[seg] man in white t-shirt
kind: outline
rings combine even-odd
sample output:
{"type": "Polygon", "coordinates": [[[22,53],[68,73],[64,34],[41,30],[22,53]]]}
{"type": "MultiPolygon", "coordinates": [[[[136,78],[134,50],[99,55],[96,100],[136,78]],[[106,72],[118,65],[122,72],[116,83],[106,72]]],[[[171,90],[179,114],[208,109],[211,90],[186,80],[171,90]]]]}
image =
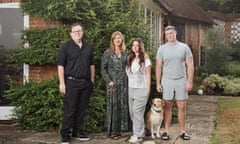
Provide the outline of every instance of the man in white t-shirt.
{"type": "Polygon", "coordinates": [[[174,97],[176,101],[178,109],[178,119],[180,130],[180,137],[184,140],[189,140],[190,136],[186,133],[185,129],[186,113],[186,101],[188,98],[188,91],[192,91],[193,79],[194,69],[193,60],[193,56],[191,51],[187,44],[180,42],[176,39],[176,34],[177,34],[176,30],[174,26],[167,26],[165,29],[165,34],[167,43],[161,45],[157,52],[156,59],[156,88],[158,92],[163,92],[163,98],[165,101],[164,123],[165,127],[165,131],[161,137],[164,140],[169,140],[169,128],[171,123],[172,115],[172,108],[174,97]]]}

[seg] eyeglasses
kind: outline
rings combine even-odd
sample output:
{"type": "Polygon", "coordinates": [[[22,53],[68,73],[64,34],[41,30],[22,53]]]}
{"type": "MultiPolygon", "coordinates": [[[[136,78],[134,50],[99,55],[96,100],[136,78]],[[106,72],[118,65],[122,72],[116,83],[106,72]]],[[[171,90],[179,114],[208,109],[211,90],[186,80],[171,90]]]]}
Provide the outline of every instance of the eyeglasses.
{"type": "Polygon", "coordinates": [[[74,31],[70,32],[75,34],[76,33],[82,33],[84,31],[82,30],[75,30],[77,31],[74,31]]]}

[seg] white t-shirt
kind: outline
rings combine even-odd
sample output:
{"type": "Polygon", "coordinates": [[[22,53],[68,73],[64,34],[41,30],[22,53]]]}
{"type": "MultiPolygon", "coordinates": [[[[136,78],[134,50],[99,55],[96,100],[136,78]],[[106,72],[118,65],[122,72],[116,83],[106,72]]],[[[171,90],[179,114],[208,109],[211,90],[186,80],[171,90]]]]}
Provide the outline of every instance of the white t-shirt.
{"type": "Polygon", "coordinates": [[[147,67],[151,65],[151,62],[149,58],[148,58],[146,59],[145,60],[145,65],[141,67],[139,64],[139,59],[134,59],[132,63],[131,68],[126,67],[126,71],[128,78],[128,87],[135,88],[147,88],[146,70],[146,66],[147,67]]]}

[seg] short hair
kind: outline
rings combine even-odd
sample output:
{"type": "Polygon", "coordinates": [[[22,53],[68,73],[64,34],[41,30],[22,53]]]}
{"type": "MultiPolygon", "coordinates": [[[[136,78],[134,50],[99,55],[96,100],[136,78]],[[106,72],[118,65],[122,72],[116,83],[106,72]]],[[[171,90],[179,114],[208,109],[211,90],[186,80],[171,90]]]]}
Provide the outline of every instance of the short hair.
{"type": "Polygon", "coordinates": [[[176,30],[175,26],[169,25],[165,27],[165,32],[169,30],[173,30],[176,31],[176,30]]]}
{"type": "Polygon", "coordinates": [[[77,23],[72,23],[74,24],[71,24],[69,28],[69,32],[71,32],[73,27],[78,26],[80,26],[82,29],[83,31],[83,26],[81,24],[77,23]]]}

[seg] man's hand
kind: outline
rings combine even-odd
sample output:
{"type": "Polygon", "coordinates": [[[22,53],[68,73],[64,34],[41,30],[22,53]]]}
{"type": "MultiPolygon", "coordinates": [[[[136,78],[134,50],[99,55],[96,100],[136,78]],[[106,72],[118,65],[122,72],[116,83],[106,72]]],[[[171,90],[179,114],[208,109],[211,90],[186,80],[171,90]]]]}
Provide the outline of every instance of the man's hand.
{"type": "Polygon", "coordinates": [[[187,82],[186,87],[186,91],[191,91],[193,86],[192,82],[187,82]]]}
{"type": "Polygon", "coordinates": [[[157,92],[163,92],[163,88],[162,88],[161,84],[157,84],[156,88],[157,92]]]}
{"type": "Polygon", "coordinates": [[[63,84],[59,84],[59,89],[60,93],[65,94],[66,92],[66,88],[64,82],[63,84]]]}

